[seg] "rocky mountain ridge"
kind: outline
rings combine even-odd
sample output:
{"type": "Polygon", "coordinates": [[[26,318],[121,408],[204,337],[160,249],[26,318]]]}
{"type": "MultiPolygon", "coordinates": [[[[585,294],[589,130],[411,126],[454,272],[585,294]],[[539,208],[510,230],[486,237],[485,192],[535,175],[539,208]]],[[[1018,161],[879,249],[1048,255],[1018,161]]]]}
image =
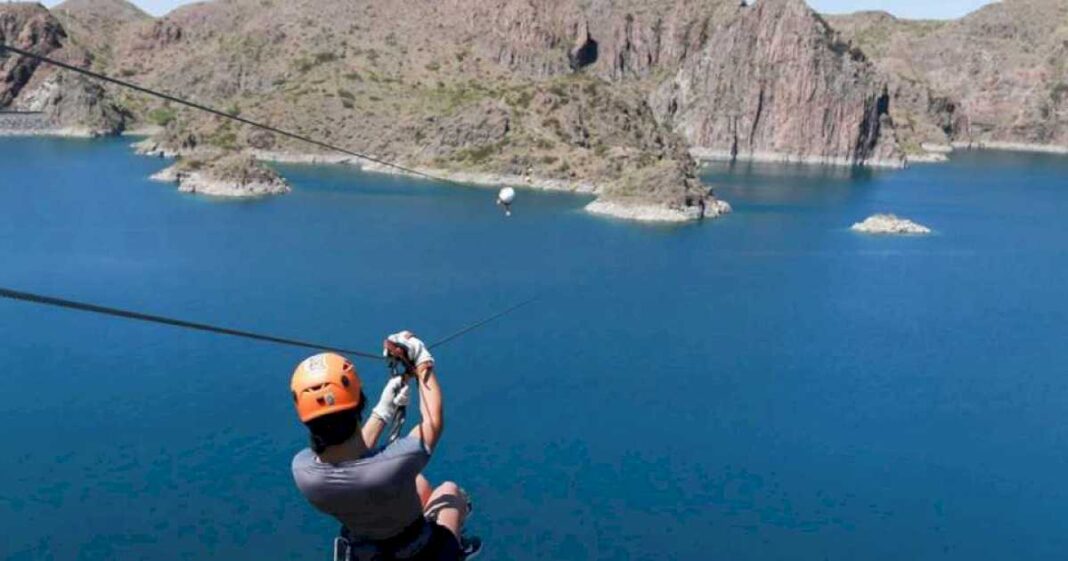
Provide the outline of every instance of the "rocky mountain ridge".
{"type": "Polygon", "coordinates": [[[891,85],[891,112],[906,150],[915,153],[924,146],[955,144],[1068,152],[1068,4],[1062,0],[1003,0],[954,21],[906,21],[878,11],[828,18],[844,39],[868,54],[891,85]]]}

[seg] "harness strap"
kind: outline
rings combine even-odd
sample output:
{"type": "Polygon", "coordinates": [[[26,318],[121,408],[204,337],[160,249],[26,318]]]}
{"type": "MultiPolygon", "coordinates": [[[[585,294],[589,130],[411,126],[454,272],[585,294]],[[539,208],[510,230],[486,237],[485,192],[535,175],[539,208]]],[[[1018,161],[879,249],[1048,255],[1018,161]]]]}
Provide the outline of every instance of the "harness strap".
{"type": "Polygon", "coordinates": [[[373,540],[354,536],[346,527],[342,526],[340,537],[348,543],[350,552],[350,558],[360,560],[364,558],[405,560],[415,558],[430,541],[433,535],[433,529],[430,522],[425,517],[421,516],[394,537],[381,540],[373,540]]]}

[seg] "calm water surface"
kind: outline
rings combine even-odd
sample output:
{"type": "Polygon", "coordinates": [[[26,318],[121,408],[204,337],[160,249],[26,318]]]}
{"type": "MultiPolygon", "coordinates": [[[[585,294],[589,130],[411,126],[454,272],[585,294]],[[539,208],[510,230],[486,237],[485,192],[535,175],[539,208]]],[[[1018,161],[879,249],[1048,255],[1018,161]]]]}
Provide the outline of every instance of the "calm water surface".
{"type": "MultiPolygon", "coordinates": [[[[1068,158],[992,153],[961,153],[948,165],[915,167],[902,172],[854,172],[775,166],[715,167],[706,177],[737,210],[726,220],[680,227],[649,227],[594,218],[580,211],[586,198],[522,192],[511,220],[497,213],[491,190],[447,188],[331,167],[282,167],[295,186],[293,195],[254,202],[219,202],[188,196],[144,179],[165,162],[133,156],[122,141],[37,140],[0,140],[0,285],[373,351],[387,332],[408,326],[431,340],[541,291],[540,302],[437,352],[447,396],[448,431],[427,475],[459,480],[477,499],[472,529],[487,541],[487,559],[874,560],[1062,559],[1068,550],[1068,492],[1065,488],[1068,397],[1068,220],[1068,158]],[[870,238],[850,233],[847,226],[876,211],[895,211],[935,228],[928,238],[870,238]]],[[[304,351],[1,301],[0,444],[0,559],[326,559],[335,525],[307,507],[291,483],[288,460],[306,441],[289,405],[287,382],[304,351]]],[[[382,365],[357,360],[357,367],[375,388],[386,378],[382,365]]]]}

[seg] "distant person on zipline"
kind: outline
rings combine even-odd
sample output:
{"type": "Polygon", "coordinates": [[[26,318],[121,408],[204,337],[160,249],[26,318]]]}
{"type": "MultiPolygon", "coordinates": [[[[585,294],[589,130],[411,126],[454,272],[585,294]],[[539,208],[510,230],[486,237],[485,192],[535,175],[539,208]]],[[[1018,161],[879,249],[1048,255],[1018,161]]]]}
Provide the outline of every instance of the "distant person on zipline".
{"type": "Polygon", "coordinates": [[[433,358],[423,342],[406,331],[392,335],[385,341],[386,350],[414,368],[421,411],[420,423],[406,436],[384,446],[376,446],[382,433],[409,399],[407,377],[396,376],[389,380],[366,422],[360,427],[366,399],[354,364],[340,355],[325,352],[302,361],[292,376],[291,389],[298,415],[311,433],[311,447],[298,453],[292,463],[293,476],[300,491],[315,508],[338,519],[343,524],[343,535],[351,546],[350,559],[400,559],[445,561],[462,559],[461,532],[470,508],[466,495],[455,483],[447,482],[432,491],[429,483],[421,474],[443,432],[443,406],[433,358]]]}
{"type": "Polygon", "coordinates": [[[515,197],[515,190],[510,187],[505,187],[500,190],[498,195],[497,202],[498,205],[504,208],[506,216],[511,216],[511,207],[515,197]]]}

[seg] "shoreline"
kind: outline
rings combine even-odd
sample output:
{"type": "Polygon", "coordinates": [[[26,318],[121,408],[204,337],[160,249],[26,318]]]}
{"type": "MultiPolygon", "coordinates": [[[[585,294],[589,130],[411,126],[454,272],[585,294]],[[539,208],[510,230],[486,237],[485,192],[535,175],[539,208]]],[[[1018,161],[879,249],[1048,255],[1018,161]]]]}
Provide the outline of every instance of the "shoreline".
{"type": "Polygon", "coordinates": [[[715,199],[713,203],[705,207],[703,216],[698,208],[676,209],[650,204],[624,204],[619,202],[595,200],[584,207],[585,211],[591,214],[648,223],[661,223],[676,224],[697,221],[705,218],[712,219],[721,217],[732,212],[732,208],[726,201],[715,199]]]}
{"type": "MultiPolygon", "coordinates": [[[[542,179],[531,176],[457,171],[421,166],[412,166],[414,171],[447,181],[482,187],[508,186],[513,187],[523,187],[540,190],[596,195],[598,190],[594,184],[586,182],[575,182],[553,179],[542,179]]],[[[366,172],[402,176],[433,181],[433,179],[355,157],[255,150],[248,151],[257,160],[276,163],[322,165],[350,165],[366,172]]]]}
{"type": "MultiPolygon", "coordinates": [[[[654,204],[630,204],[597,198],[582,208],[590,214],[649,223],[680,223],[696,221],[705,218],[714,219],[730,213],[732,207],[725,201],[716,199],[705,207],[703,217],[699,208],[677,209],[654,204]]],[[[532,176],[456,171],[419,166],[411,169],[444,180],[475,187],[497,188],[506,186],[532,189],[541,191],[562,192],[584,195],[598,195],[598,189],[594,184],[587,182],[577,182],[553,179],[542,179],[532,176]]],[[[432,179],[356,157],[254,150],[249,152],[256,160],[279,163],[319,165],[351,165],[365,172],[404,176],[432,181],[432,179]]]]}
{"type": "Polygon", "coordinates": [[[729,162],[791,164],[842,167],[866,167],[886,169],[904,169],[907,165],[907,157],[900,160],[890,160],[880,159],[872,160],[859,164],[842,157],[812,156],[806,156],[775,152],[757,152],[733,155],[729,151],[699,147],[691,147],[690,152],[691,156],[701,164],[707,162],[729,162]]]}
{"type": "Polygon", "coordinates": [[[32,129],[12,129],[8,128],[0,129],[0,137],[7,138],[34,137],[45,137],[75,139],[94,139],[106,136],[87,128],[71,127],[64,128],[32,129]]]}
{"type": "Polygon", "coordinates": [[[966,150],[986,150],[1003,151],[1025,153],[1040,153],[1045,154],[1068,155],[1068,146],[1053,144],[1042,144],[995,141],[971,141],[967,142],[961,141],[952,143],[952,148],[966,150]]]}
{"type": "MultiPolygon", "coordinates": [[[[593,183],[555,179],[542,179],[531,176],[458,171],[418,166],[412,170],[448,181],[476,187],[514,187],[598,196],[599,190],[593,183]]],[[[926,154],[906,156],[900,161],[877,160],[865,163],[863,167],[902,169],[911,163],[941,163],[948,160],[948,155],[957,149],[980,150],[995,150],[1068,155],[1068,146],[1002,142],[955,142],[950,145],[925,145],[926,154]]],[[[598,198],[587,204],[583,209],[591,214],[645,222],[679,223],[701,219],[696,209],[675,209],[654,204],[630,204],[619,201],[605,201],[598,198]]],[[[249,154],[258,161],[289,164],[330,165],[351,165],[362,171],[404,176],[428,180],[432,179],[352,156],[259,150],[248,150],[249,154]]],[[[693,148],[689,151],[700,165],[716,162],[730,161],[805,165],[809,166],[856,167],[844,158],[815,157],[763,152],[739,155],[733,159],[727,151],[693,148]]],[[[101,136],[87,129],[67,128],[63,129],[11,130],[0,129],[0,137],[50,137],[89,139],[101,136]]],[[[138,155],[173,159],[183,154],[160,149],[157,144],[147,138],[130,145],[138,155]]],[[[716,218],[732,212],[728,202],[714,199],[706,209],[703,218],[716,218]]],[[[152,133],[149,126],[122,132],[121,136],[137,137],[152,133]]]]}

